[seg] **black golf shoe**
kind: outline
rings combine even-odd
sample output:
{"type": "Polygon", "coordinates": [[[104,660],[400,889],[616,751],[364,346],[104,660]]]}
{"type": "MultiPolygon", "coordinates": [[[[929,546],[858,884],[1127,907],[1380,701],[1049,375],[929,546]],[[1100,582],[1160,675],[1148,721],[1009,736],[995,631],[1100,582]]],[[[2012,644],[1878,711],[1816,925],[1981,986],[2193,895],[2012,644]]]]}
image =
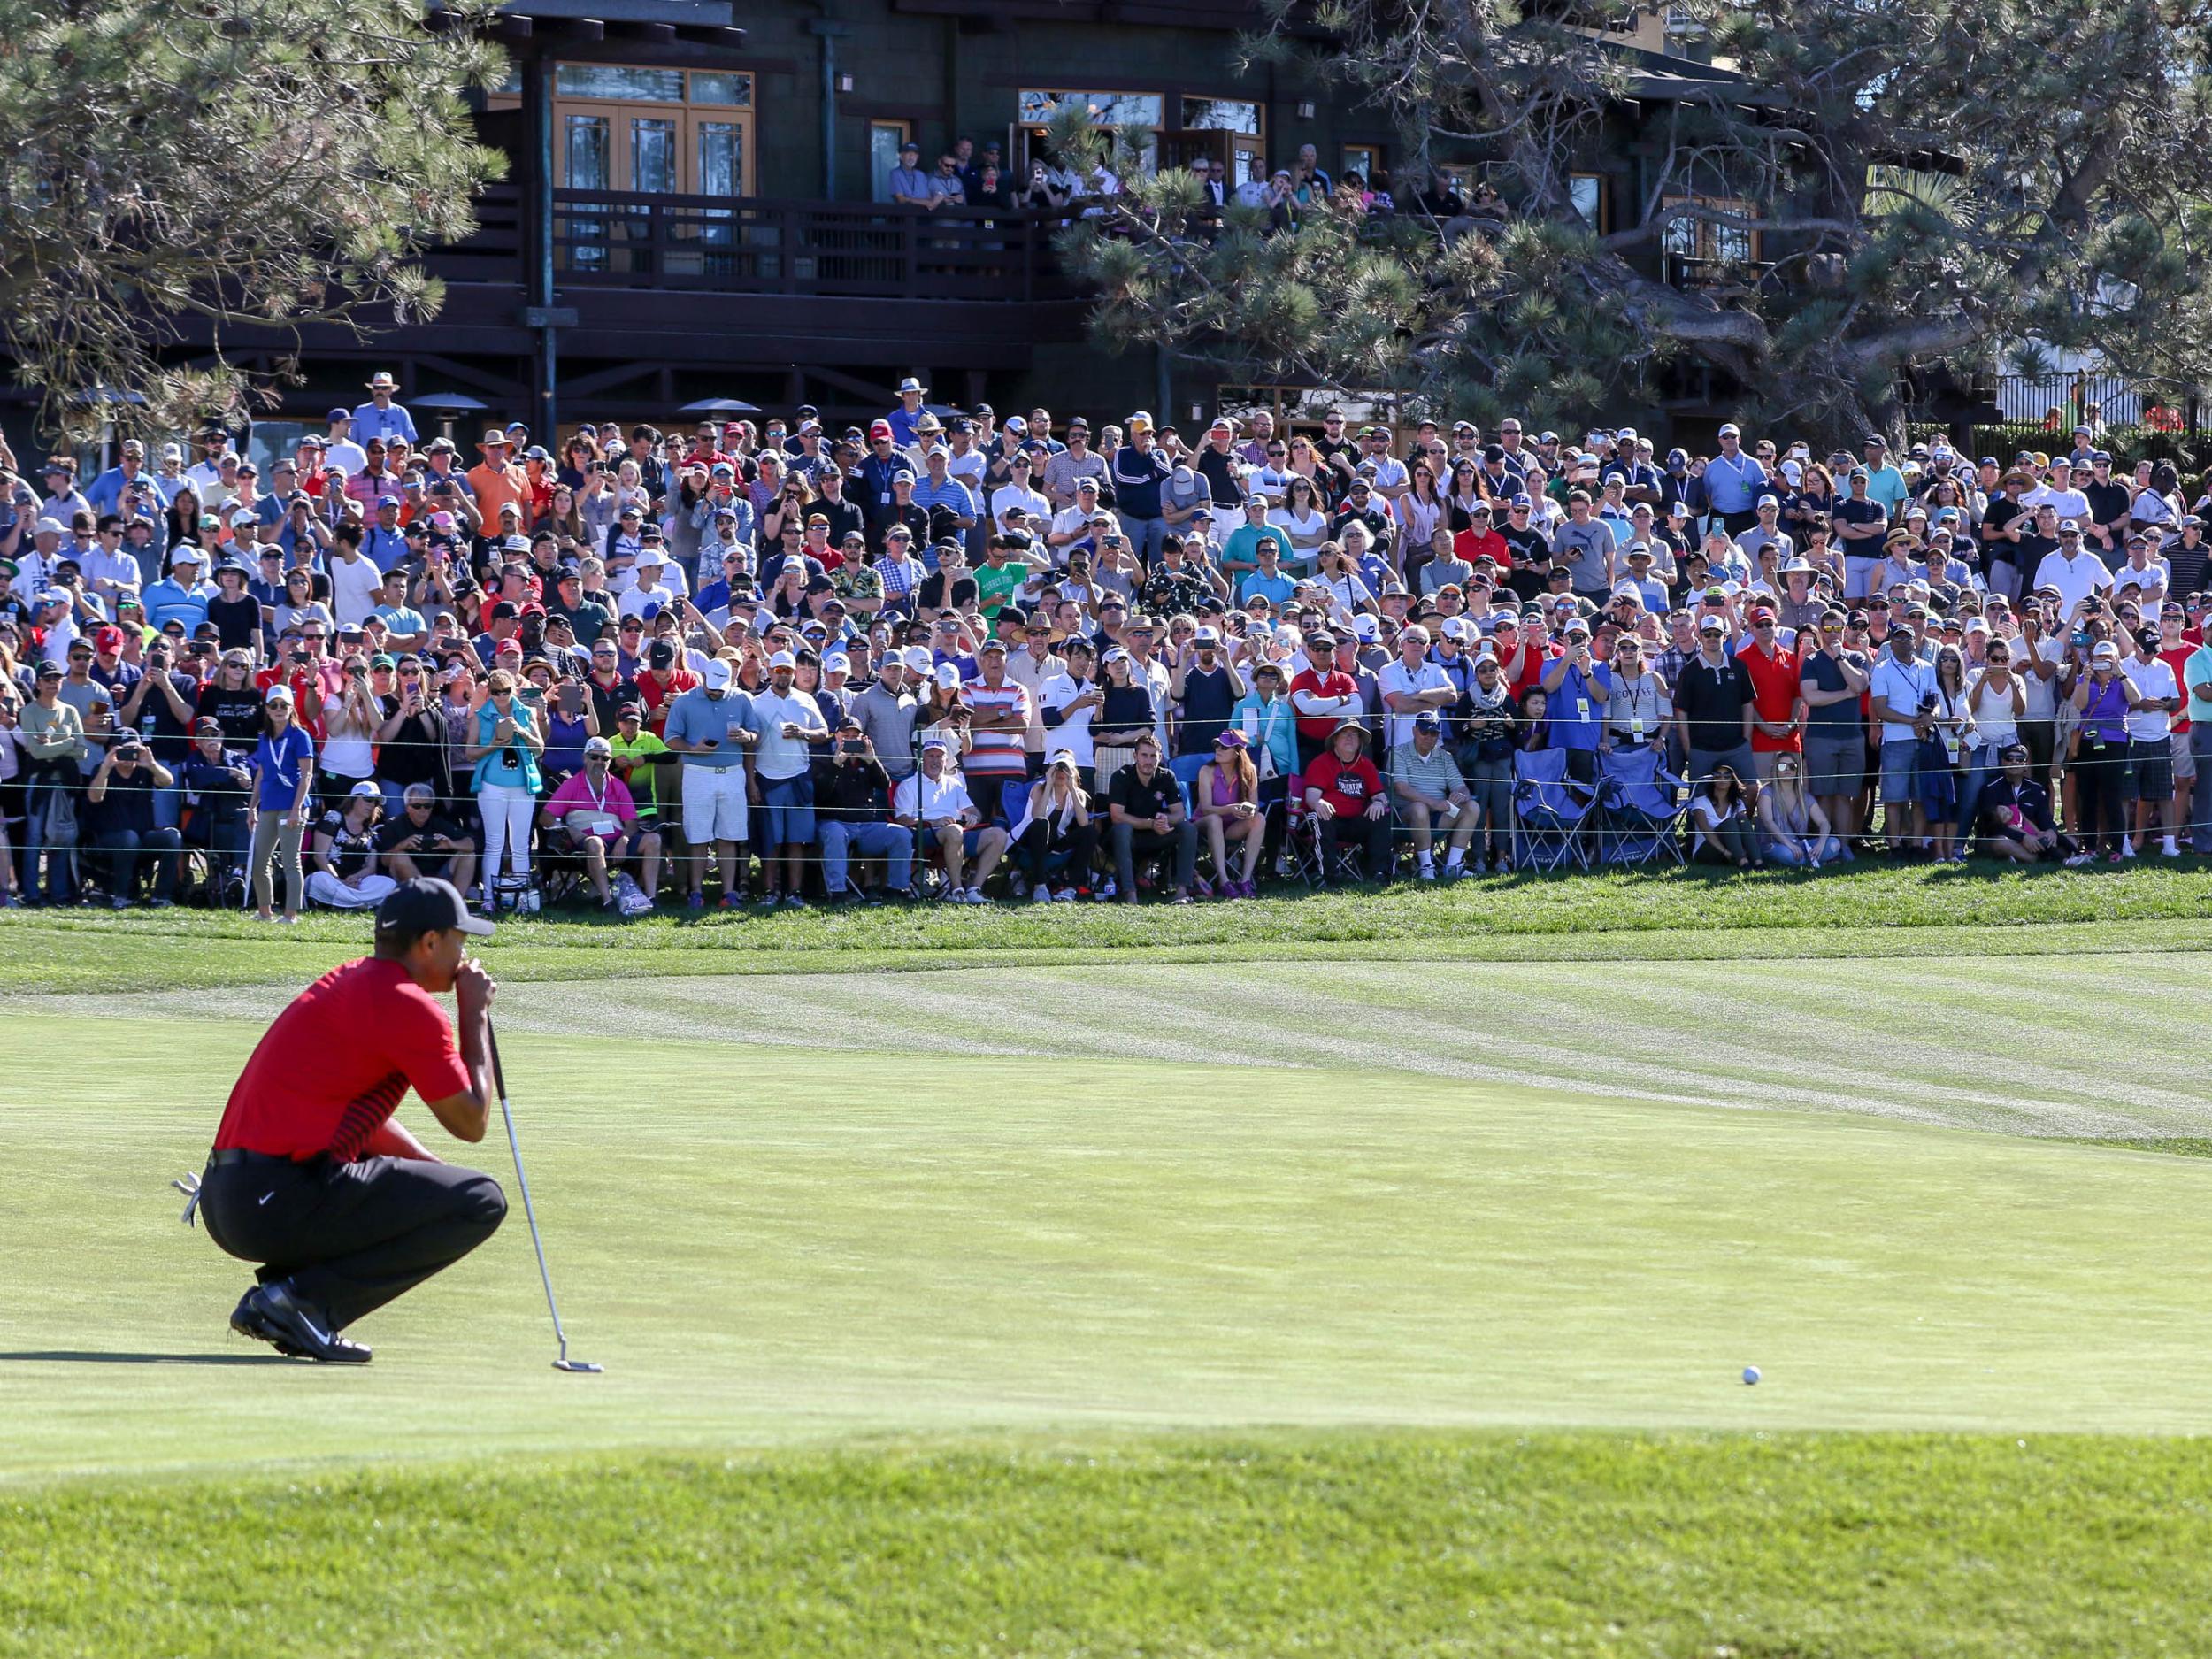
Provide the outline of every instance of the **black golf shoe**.
{"type": "Polygon", "coordinates": [[[287,1283],[281,1281],[249,1289],[230,1317],[232,1327],[242,1334],[268,1343],[288,1357],[303,1357],[326,1363],[367,1363],[373,1356],[371,1349],[329,1331],[294,1298],[287,1283]]]}

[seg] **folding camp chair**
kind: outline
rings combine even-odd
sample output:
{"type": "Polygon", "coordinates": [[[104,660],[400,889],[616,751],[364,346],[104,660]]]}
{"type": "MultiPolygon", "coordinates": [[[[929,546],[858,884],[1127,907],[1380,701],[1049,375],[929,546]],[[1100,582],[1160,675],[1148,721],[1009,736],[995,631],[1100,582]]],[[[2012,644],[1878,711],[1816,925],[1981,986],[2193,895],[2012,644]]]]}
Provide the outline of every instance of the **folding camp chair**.
{"type": "Polygon", "coordinates": [[[1607,864],[1633,865],[1684,861],[1681,828],[1686,808],[1683,780],[1665,770],[1662,756],[1647,746],[1635,744],[1601,752],[1598,795],[1598,836],[1600,861],[1607,864]]]}
{"type": "Polygon", "coordinates": [[[1567,755],[1564,749],[1517,750],[1514,756],[1515,777],[1512,797],[1515,810],[1514,861],[1517,869],[1552,872],[1571,862],[1578,869],[1589,869],[1589,859],[1581,832],[1594,806],[1594,790],[1572,780],[1567,771],[1567,755]]]}

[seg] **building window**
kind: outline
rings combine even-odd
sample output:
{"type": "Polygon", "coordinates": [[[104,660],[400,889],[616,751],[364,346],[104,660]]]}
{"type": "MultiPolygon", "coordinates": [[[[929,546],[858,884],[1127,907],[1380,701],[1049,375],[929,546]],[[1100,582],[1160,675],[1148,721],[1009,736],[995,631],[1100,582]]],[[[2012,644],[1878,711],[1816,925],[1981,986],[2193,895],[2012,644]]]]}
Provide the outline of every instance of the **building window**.
{"type": "Polygon", "coordinates": [[[1347,176],[1357,174],[1371,190],[1383,166],[1383,151],[1379,145],[1348,144],[1341,148],[1337,181],[1340,183],[1347,176]]]}
{"type": "Polygon", "coordinates": [[[1571,203],[1577,211],[1593,231],[1603,234],[1608,230],[1607,198],[1601,175],[1588,173],[1577,173],[1571,175],[1570,190],[1571,203]]]}
{"type": "Polygon", "coordinates": [[[557,183],[572,188],[729,196],[751,194],[754,151],[751,137],[753,75],[746,72],[694,72],[631,65],[562,64],[556,68],[554,112],[558,141],[557,183]]]}
{"type": "Polygon", "coordinates": [[[1096,92],[1069,90],[1023,89],[1018,96],[1018,119],[1022,125],[1041,127],[1048,124],[1062,107],[1072,104],[1087,109],[1094,124],[1103,126],[1133,126],[1159,129],[1164,124],[1165,97],[1156,93],[1096,92]]]}
{"type": "Polygon", "coordinates": [[[1181,128],[1186,131],[1219,131],[1252,137],[1262,136],[1262,111],[1259,104],[1253,102],[1210,98],[1186,97],[1181,100],[1181,128]]]}
{"type": "MultiPolygon", "coordinates": [[[[1747,265],[1757,260],[1759,237],[1754,233],[1702,219],[1679,219],[1668,225],[1662,242],[1666,253],[1682,261],[1703,265],[1747,265]]],[[[1751,206],[1742,200],[1695,195],[1672,195],[1663,197],[1662,209],[1685,202],[1750,218],[1751,206]]]]}
{"type": "MultiPolygon", "coordinates": [[[[1018,126],[1025,154],[1016,158],[1018,168],[1025,173],[1030,159],[1046,157],[1047,126],[1059,110],[1071,105],[1086,110],[1094,126],[1137,129],[1139,149],[1138,171],[1149,175],[1160,161],[1160,137],[1165,117],[1165,97],[1163,94],[1044,89],[1022,89],[1018,96],[1018,126]]],[[[1171,165],[1188,158],[1179,152],[1168,157],[1171,165]]]]}

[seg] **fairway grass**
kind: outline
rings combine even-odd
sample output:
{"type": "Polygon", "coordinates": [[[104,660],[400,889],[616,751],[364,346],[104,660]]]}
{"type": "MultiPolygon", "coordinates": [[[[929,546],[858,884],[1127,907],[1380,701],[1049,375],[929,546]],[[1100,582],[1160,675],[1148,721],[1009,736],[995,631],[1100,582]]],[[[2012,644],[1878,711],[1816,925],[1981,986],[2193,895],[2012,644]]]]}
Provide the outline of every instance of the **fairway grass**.
{"type": "Polygon", "coordinates": [[[682,1655],[872,1659],[907,1655],[1185,1656],[1555,1655],[1771,1659],[2062,1659],[2201,1654],[2212,1560],[2200,1444],[2091,1438],[1250,1433],[857,1448],[703,1459],[602,1460],[49,1492],[35,1505],[0,1503],[0,1656],[158,1655],[186,1659],[279,1652],[364,1659],[682,1655]]]}

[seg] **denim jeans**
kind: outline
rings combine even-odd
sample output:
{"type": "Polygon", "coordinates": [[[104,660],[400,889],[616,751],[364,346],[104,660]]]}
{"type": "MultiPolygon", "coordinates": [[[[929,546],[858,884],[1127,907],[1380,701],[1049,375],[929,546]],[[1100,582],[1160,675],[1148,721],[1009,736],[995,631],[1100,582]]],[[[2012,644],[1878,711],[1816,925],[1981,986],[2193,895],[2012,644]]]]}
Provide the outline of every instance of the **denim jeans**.
{"type": "Polygon", "coordinates": [[[887,863],[885,887],[896,891],[910,887],[914,843],[912,831],[885,822],[850,822],[832,818],[818,821],[822,853],[825,894],[834,898],[847,889],[849,856],[882,857],[887,863]]]}

